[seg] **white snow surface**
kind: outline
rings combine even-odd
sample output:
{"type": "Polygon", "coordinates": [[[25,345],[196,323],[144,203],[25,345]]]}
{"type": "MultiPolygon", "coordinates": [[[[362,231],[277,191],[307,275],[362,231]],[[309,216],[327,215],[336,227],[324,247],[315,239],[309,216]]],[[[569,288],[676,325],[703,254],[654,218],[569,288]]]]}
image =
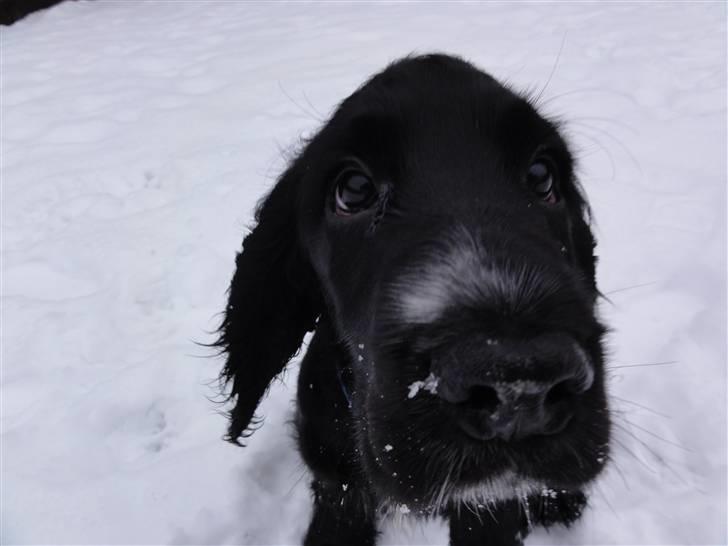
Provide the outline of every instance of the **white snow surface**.
{"type": "MultiPolygon", "coordinates": [[[[613,330],[609,336],[610,390],[615,417],[614,461],[593,491],[590,510],[572,530],[535,531],[526,544],[726,544],[726,3],[437,3],[415,4],[104,1],[64,3],[1,30],[2,224],[2,538],[2,544],[299,544],[310,515],[309,477],[294,447],[290,422],[297,364],[293,363],[260,408],[267,421],[242,450],[221,441],[226,422],[210,399],[221,361],[195,342],[211,342],[222,311],[235,257],[257,200],[270,188],[299,138],[314,131],[337,103],[388,62],[411,52],[443,51],[460,54],[520,90],[543,90],[542,111],[559,118],[581,161],[580,176],[593,205],[599,244],[599,284],[609,298],[600,311],[613,330]]],[[[447,544],[447,529],[441,521],[384,527],[382,544],[447,544]]]]}

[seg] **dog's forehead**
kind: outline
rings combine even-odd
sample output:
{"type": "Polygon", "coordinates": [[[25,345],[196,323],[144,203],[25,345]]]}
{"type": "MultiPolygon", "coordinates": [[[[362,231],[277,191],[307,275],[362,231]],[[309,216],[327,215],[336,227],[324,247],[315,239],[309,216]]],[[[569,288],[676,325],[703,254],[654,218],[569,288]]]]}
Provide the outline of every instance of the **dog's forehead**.
{"type": "Polygon", "coordinates": [[[508,162],[526,160],[540,144],[548,140],[561,141],[555,126],[540,115],[530,102],[501,84],[491,76],[464,61],[449,56],[433,55],[407,59],[394,64],[373,77],[342,103],[332,121],[340,143],[353,154],[379,158],[392,156],[406,147],[407,153],[421,165],[431,159],[461,161],[467,161],[472,165],[489,157],[508,162]]]}
{"type": "Polygon", "coordinates": [[[401,107],[408,103],[418,107],[425,105],[432,106],[488,98],[494,101],[509,101],[517,98],[515,94],[502,85],[493,77],[472,65],[458,58],[441,55],[430,55],[402,60],[389,66],[366,82],[351,98],[357,97],[366,100],[370,99],[386,101],[401,107]]]}

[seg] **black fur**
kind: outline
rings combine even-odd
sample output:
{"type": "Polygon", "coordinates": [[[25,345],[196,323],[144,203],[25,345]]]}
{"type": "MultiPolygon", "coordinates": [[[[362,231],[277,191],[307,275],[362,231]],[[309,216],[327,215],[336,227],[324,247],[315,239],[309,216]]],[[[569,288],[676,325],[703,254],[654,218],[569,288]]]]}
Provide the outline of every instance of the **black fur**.
{"type": "Polygon", "coordinates": [[[314,513],[305,544],[374,544],[378,519],[385,513],[449,517],[452,544],[520,544],[533,524],[571,524],[587,504],[582,490],[599,474],[608,456],[609,422],[603,379],[602,337],[604,330],[595,315],[594,241],[587,220],[587,207],[575,179],[572,157],[556,126],[539,115],[531,103],[466,62],[446,55],[428,55],[400,60],[372,78],[346,100],[294,160],[256,212],[256,224],[238,256],[219,344],[228,354],[221,378],[232,383],[229,441],[250,435],[256,407],[269,385],[299,348],[306,331],[316,331],[299,372],[297,425],[300,450],[313,475],[314,513]],[[377,187],[372,203],[354,213],[336,204],[334,194],[352,167],[377,187]],[[537,195],[526,181],[537,158],[545,158],[553,174],[554,193],[537,195]],[[420,384],[430,373],[438,384],[420,384]]]}
{"type": "Polygon", "coordinates": [[[0,0],[0,25],[4,25],[9,26],[33,12],[50,7],[64,0],[0,0]]]}

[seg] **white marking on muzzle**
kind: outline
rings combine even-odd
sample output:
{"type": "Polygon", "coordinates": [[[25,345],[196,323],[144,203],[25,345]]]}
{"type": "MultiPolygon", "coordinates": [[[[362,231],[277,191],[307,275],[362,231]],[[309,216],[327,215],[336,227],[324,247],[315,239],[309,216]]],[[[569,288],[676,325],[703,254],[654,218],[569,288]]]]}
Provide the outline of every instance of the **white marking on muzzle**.
{"type": "Polygon", "coordinates": [[[502,474],[475,485],[461,488],[454,488],[446,498],[446,502],[453,503],[461,503],[476,508],[491,505],[499,501],[517,499],[530,495],[542,490],[545,486],[536,480],[520,476],[511,471],[507,471],[502,474]]]}
{"type": "MultiPolygon", "coordinates": [[[[505,472],[476,484],[465,487],[458,487],[457,485],[447,484],[442,496],[432,504],[415,511],[419,515],[431,515],[436,514],[448,505],[460,505],[474,511],[491,510],[500,501],[515,499],[521,499],[539,492],[550,491],[544,484],[538,481],[518,475],[512,471],[505,472]]],[[[402,506],[407,506],[391,499],[384,499],[378,507],[378,514],[383,518],[392,518],[397,525],[403,523],[402,515],[410,514],[411,509],[402,510],[402,506]]]]}
{"type": "Polygon", "coordinates": [[[524,266],[509,271],[495,265],[489,254],[467,229],[461,227],[453,230],[442,242],[442,248],[433,251],[429,262],[405,274],[395,283],[393,298],[397,313],[402,320],[411,324],[425,324],[437,321],[449,307],[472,304],[477,305],[486,294],[497,294],[506,297],[522,293],[524,283],[531,280],[524,266]]]}

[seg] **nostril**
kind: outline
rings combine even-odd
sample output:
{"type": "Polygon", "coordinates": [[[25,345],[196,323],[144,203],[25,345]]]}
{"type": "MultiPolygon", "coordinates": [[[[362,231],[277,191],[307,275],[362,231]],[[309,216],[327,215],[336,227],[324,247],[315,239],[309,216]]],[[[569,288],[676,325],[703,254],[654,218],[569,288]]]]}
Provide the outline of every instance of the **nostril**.
{"type": "Polygon", "coordinates": [[[552,406],[571,401],[579,392],[579,386],[575,380],[571,379],[567,379],[557,383],[550,388],[546,395],[544,402],[544,406],[552,406]]]}
{"type": "Polygon", "coordinates": [[[478,385],[471,387],[468,391],[468,398],[461,404],[464,408],[481,411],[493,412],[501,403],[496,389],[487,385],[478,385]]]}

